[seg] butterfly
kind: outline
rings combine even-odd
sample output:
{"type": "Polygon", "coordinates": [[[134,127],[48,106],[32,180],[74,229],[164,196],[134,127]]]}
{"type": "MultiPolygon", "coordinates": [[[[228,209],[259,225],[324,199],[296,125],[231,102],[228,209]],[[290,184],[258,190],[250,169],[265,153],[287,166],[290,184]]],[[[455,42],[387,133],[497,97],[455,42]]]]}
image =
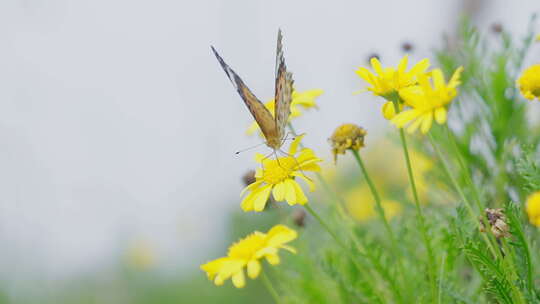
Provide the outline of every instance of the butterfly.
{"type": "Polygon", "coordinates": [[[275,151],[280,149],[283,144],[286,127],[291,110],[290,109],[292,98],[293,84],[292,73],[288,71],[285,63],[282,40],[282,33],[280,29],[278,32],[276,54],[275,101],[275,115],[273,115],[245,84],[235,71],[231,69],[217,52],[212,45],[211,48],[221,66],[241,97],[260,128],[266,140],[266,145],[275,151]]]}

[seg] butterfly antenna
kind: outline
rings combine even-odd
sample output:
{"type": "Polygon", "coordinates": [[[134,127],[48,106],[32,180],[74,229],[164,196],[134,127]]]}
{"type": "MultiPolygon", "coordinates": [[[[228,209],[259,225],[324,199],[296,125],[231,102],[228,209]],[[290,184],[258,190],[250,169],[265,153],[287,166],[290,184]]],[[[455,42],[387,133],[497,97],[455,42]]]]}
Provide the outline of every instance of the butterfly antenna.
{"type": "Polygon", "coordinates": [[[240,150],[235,152],[236,156],[237,155],[241,153],[245,152],[258,147],[266,143],[261,143],[256,145],[240,150]]]}

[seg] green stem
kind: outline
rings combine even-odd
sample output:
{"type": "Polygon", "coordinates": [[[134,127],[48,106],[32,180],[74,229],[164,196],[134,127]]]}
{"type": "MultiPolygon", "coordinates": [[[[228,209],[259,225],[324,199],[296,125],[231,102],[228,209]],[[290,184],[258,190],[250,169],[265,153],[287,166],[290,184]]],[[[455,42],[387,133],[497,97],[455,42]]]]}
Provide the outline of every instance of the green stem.
{"type": "MultiPolygon", "coordinates": [[[[477,223],[479,230],[482,226],[481,223],[477,221],[478,215],[474,210],[471,203],[449,168],[448,164],[446,160],[443,156],[441,151],[435,141],[432,135],[428,132],[428,137],[430,142],[442,165],[444,171],[447,176],[450,180],[453,186],[458,193],[465,206],[469,213],[473,221],[473,222],[477,223]]],[[[490,250],[495,258],[498,254],[494,247],[492,243],[486,235],[487,234],[482,233],[481,235],[488,246],[490,250]]],[[[487,223],[483,216],[480,216],[484,227],[488,227],[487,223]]]]}
{"type": "Polygon", "coordinates": [[[444,274],[444,268],[446,256],[446,254],[443,254],[442,260],[441,263],[441,267],[439,277],[439,283],[438,294],[438,298],[437,303],[441,304],[442,293],[442,289],[444,274]]]}
{"type": "Polygon", "coordinates": [[[342,248],[348,252],[349,252],[349,248],[343,243],[324,220],[308,205],[310,204],[305,204],[304,207],[320,224],[332,237],[342,248]]]}
{"type": "MultiPolygon", "coordinates": [[[[386,229],[390,239],[393,253],[397,262],[398,270],[403,279],[404,276],[404,270],[401,259],[400,255],[401,252],[397,245],[396,239],[392,229],[386,217],[384,209],[381,202],[380,196],[364,164],[360,155],[357,150],[351,150],[351,151],[355,158],[370,189],[370,191],[376,203],[376,209],[380,216],[386,229]]],[[[397,295],[400,301],[404,301],[402,300],[400,292],[396,290],[397,295]]]]}
{"type": "MultiPolygon", "coordinates": [[[[326,180],[322,175],[320,172],[316,172],[316,175],[323,188],[327,194],[331,197],[331,199],[335,200],[338,211],[343,219],[350,219],[345,211],[346,209],[345,202],[330,186],[326,180]]],[[[297,133],[292,124],[289,121],[288,126],[290,130],[293,135],[297,136],[297,133]]],[[[301,143],[299,145],[302,149],[305,146],[301,143]]]]}
{"type": "Polygon", "coordinates": [[[271,282],[264,272],[260,275],[262,276],[262,280],[265,286],[272,297],[274,299],[275,303],[281,303],[281,300],[276,290],[271,282]]]}
{"type": "Polygon", "coordinates": [[[483,213],[484,209],[482,205],[478,191],[473,181],[468,168],[466,167],[460,151],[455,137],[447,125],[445,125],[445,128],[455,154],[459,165],[465,176],[466,181],[471,189],[476,206],[481,214],[483,213]]]}
{"type": "MultiPolygon", "coordinates": [[[[417,215],[418,219],[420,232],[428,255],[428,270],[431,290],[432,300],[435,301],[437,294],[436,264],[432,246],[428,234],[424,215],[419,200],[413,172],[406,138],[403,129],[399,128],[400,139],[402,144],[404,155],[406,162],[408,176],[412,191],[417,215]]],[[[396,113],[400,112],[399,106],[400,102],[400,98],[398,94],[393,100],[394,108],[396,113]]]]}
{"type": "Polygon", "coordinates": [[[503,250],[506,252],[506,257],[503,258],[506,260],[507,271],[511,272],[511,277],[509,281],[512,291],[513,296],[517,303],[525,303],[525,299],[520,291],[513,282],[520,280],[519,276],[515,270],[516,268],[513,262],[515,258],[514,252],[510,248],[507,243],[506,239],[502,236],[501,241],[503,250]]]}

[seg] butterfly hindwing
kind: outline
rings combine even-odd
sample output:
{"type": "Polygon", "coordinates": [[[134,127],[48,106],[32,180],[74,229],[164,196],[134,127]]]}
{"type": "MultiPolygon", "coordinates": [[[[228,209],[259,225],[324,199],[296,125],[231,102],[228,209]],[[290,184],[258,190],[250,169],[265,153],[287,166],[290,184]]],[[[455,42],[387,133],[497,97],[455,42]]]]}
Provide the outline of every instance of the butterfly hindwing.
{"type": "Polygon", "coordinates": [[[279,142],[280,142],[281,138],[277,128],[276,121],[272,115],[264,105],[250,90],[244,83],[240,77],[228,66],[214,48],[210,47],[226,74],[235,87],[257,123],[266,139],[268,144],[272,143],[274,145],[279,142]]]}
{"type": "Polygon", "coordinates": [[[275,94],[275,123],[280,140],[284,137],[285,130],[290,113],[290,107],[292,99],[293,84],[292,73],[288,72],[285,62],[282,41],[281,29],[278,32],[276,55],[276,71],[275,94]]]}

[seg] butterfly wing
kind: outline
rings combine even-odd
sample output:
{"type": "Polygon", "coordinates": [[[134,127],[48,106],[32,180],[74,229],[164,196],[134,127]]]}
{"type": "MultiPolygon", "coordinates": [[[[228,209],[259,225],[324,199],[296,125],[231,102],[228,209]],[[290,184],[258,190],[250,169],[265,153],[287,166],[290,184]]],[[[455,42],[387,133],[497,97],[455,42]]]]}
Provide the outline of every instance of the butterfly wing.
{"type": "Polygon", "coordinates": [[[282,41],[282,34],[280,29],[278,33],[276,56],[276,72],[275,95],[275,121],[278,135],[281,140],[284,136],[285,130],[291,110],[290,109],[292,98],[293,84],[292,73],[288,72],[285,62],[282,41]]]}
{"type": "Polygon", "coordinates": [[[240,77],[226,64],[222,58],[212,46],[211,48],[221,66],[241,97],[260,128],[267,141],[267,144],[273,143],[272,147],[275,146],[275,139],[277,138],[279,143],[281,138],[278,132],[274,118],[267,108],[264,105],[250,90],[244,83],[240,77]]]}

